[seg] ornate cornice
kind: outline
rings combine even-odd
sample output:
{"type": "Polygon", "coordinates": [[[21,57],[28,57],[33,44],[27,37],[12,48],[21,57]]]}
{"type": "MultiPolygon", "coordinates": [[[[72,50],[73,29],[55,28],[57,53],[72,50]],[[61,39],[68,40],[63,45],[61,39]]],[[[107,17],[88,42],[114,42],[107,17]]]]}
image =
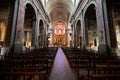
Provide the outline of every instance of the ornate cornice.
{"type": "Polygon", "coordinates": [[[41,0],[33,0],[33,1],[37,6],[38,10],[45,21],[48,23],[50,22],[50,20],[46,12],[45,11],[45,10],[42,4],[41,0]]]}
{"type": "Polygon", "coordinates": [[[78,4],[77,8],[74,13],[74,15],[73,13],[74,18],[75,19],[71,18],[71,23],[72,21],[73,20],[77,20],[77,17],[78,19],[82,11],[86,5],[89,1],[90,0],[81,0],[78,4]]]}

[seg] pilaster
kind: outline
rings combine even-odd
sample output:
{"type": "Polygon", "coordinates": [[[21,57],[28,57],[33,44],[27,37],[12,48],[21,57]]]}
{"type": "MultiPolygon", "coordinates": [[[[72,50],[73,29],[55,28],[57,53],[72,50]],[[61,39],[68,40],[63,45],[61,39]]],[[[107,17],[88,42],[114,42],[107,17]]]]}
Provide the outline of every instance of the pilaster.
{"type": "Polygon", "coordinates": [[[14,56],[18,56],[19,54],[22,50],[22,32],[24,21],[24,17],[25,13],[24,8],[24,1],[26,0],[16,0],[15,8],[14,15],[13,23],[12,30],[13,30],[11,40],[11,50],[10,48],[11,52],[10,50],[11,54],[9,55],[14,56]],[[20,16],[17,16],[18,15],[20,16]]]}
{"type": "Polygon", "coordinates": [[[81,19],[81,28],[82,40],[82,44],[81,48],[84,49],[85,49],[86,43],[86,37],[85,33],[86,35],[85,26],[85,21],[83,15],[83,9],[81,13],[82,13],[81,16],[82,14],[81,19]]]}
{"type": "MultiPolygon", "coordinates": [[[[13,15],[12,33],[11,33],[11,40],[10,40],[10,51],[9,52],[11,53],[9,54],[12,57],[14,55],[14,53],[20,53],[20,51],[22,50],[21,45],[18,47],[18,45],[15,44],[15,39],[16,39],[16,36],[17,36],[17,38],[21,38],[19,36],[16,35],[19,34],[20,35],[20,30],[18,30],[18,32],[16,31],[17,30],[17,27],[16,27],[18,24],[17,23],[18,23],[18,17],[20,17],[18,16],[20,13],[19,12],[21,10],[21,7],[20,7],[21,6],[21,2],[19,0],[15,0],[14,15],[13,15]],[[16,33],[17,33],[17,34],[16,33]]],[[[22,12],[22,11],[21,11],[22,12]]]]}
{"type": "Polygon", "coordinates": [[[105,53],[106,54],[108,53],[106,53],[108,50],[108,46],[106,42],[106,35],[105,30],[104,19],[103,8],[102,4],[102,0],[96,0],[96,12],[97,22],[97,26],[99,39],[99,44],[98,51],[102,53],[106,52],[105,53]]]}

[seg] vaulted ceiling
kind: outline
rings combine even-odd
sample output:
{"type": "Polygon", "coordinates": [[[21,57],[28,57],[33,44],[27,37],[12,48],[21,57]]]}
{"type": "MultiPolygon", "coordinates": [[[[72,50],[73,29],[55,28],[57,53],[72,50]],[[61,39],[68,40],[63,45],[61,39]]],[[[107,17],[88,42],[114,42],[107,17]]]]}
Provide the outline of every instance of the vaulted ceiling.
{"type": "Polygon", "coordinates": [[[61,22],[65,23],[69,22],[70,18],[72,15],[75,9],[75,7],[72,1],[70,0],[48,0],[47,5],[46,3],[45,9],[49,17],[51,22],[54,24],[58,23],[56,22],[61,22]]]}

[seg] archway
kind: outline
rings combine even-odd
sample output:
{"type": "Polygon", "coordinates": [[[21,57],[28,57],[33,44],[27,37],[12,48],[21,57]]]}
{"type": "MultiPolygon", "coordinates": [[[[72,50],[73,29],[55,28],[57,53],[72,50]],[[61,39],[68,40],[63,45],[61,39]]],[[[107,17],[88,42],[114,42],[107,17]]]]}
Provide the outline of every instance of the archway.
{"type": "Polygon", "coordinates": [[[42,20],[40,20],[39,25],[39,38],[38,36],[39,47],[43,47],[44,39],[44,25],[42,20]]]}
{"type": "Polygon", "coordinates": [[[77,47],[80,48],[82,44],[82,40],[81,29],[81,21],[79,19],[77,22],[77,47]]]}
{"type": "Polygon", "coordinates": [[[53,43],[54,41],[54,46],[66,46],[66,41],[65,28],[66,26],[64,22],[60,21],[59,21],[55,23],[54,26],[54,39],[53,43]]]}
{"type": "Polygon", "coordinates": [[[99,45],[98,41],[98,37],[97,28],[96,15],[95,5],[93,4],[91,4],[88,8],[85,14],[85,29],[86,41],[86,45],[89,50],[97,50],[98,48],[98,43],[99,45]]]}
{"type": "Polygon", "coordinates": [[[24,35],[23,41],[23,45],[27,47],[28,49],[32,47],[30,46],[35,46],[35,33],[36,21],[36,17],[35,12],[33,8],[30,4],[28,4],[26,5],[25,14],[24,26],[23,30],[25,31],[23,31],[24,35]]]}

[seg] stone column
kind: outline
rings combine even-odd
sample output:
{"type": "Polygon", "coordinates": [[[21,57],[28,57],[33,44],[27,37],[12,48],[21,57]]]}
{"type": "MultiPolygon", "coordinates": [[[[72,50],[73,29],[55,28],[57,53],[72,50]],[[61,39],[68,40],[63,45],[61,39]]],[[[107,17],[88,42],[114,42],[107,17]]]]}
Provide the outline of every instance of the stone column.
{"type": "Polygon", "coordinates": [[[71,23],[71,43],[70,45],[72,48],[73,44],[73,25],[71,23]]]}
{"type": "Polygon", "coordinates": [[[65,46],[69,47],[69,30],[67,33],[67,44],[66,42],[67,45],[65,46]]]}
{"type": "Polygon", "coordinates": [[[16,33],[15,37],[14,48],[14,52],[17,54],[21,52],[22,50],[22,39],[23,31],[24,21],[25,11],[25,7],[24,6],[25,0],[19,0],[20,4],[19,2],[19,6],[18,15],[19,15],[16,21],[17,21],[16,27],[16,31],[15,35],[16,33]]]}
{"type": "Polygon", "coordinates": [[[69,47],[69,29],[67,29],[66,32],[66,46],[69,47]]]}
{"type": "Polygon", "coordinates": [[[104,18],[103,13],[102,0],[96,0],[96,10],[97,24],[98,34],[99,40],[99,44],[98,51],[102,53],[104,52],[108,52],[107,51],[106,39],[105,32],[104,20],[103,16],[104,18]]]}
{"type": "MultiPolygon", "coordinates": [[[[6,35],[8,36],[5,36],[5,40],[4,43],[5,47],[9,47],[13,46],[9,44],[14,44],[12,43],[11,42],[12,37],[11,39],[13,32],[12,34],[13,31],[12,30],[13,20],[14,12],[16,8],[15,7],[15,3],[14,3],[11,1],[9,1],[9,7],[8,11],[9,9],[8,14],[9,12],[8,18],[6,30],[6,33],[10,33],[6,35]]],[[[17,10],[18,10],[18,9],[17,8],[17,10]]],[[[11,49],[12,48],[10,48],[10,49],[11,49]]]]}
{"type": "Polygon", "coordinates": [[[78,47],[78,26],[79,25],[75,24],[75,35],[76,33],[75,38],[76,40],[75,47],[78,47]]]}
{"type": "Polygon", "coordinates": [[[48,27],[46,21],[45,23],[45,37],[44,44],[45,42],[45,47],[47,47],[47,43],[48,35],[48,27]]]}
{"type": "MultiPolygon", "coordinates": [[[[39,21],[40,20],[36,19],[36,47],[38,50],[39,46],[39,39],[40,41],[39,32],[39,21]]],[[[38,14],[37,15],[38,17],[38,14]]]]}
{"type": "Polygon", "coordinates": [[[102,1],[103,9],[104,20],[106,31],[106,40],[109,48],[111,48],[111,43],[110,38],[109,27],[108,20],[108,16],[107,12],[108,14],[107,9],[106,0],[104,0],[102,1]]]}
{"type": "Polygon", "coordinates": [[[75,23],[77,22],[74,22],[74,47],[77,47],[77,27],[75,23]]]}
{"type": "Polygon", "coordinates": [[[49,43],[48,39],[49,37],[49,32],[48,31],[49,25],[47,23],[47,27],[46,30],[47,28],[46,35],[47,33],[46,43],[46,47],[48,47],[49,43]]]}
{"type": "Polygon", "coordinates": [[[83,13],[83,9],[82,11],[81,20],[81,29],[82,41],[82,49],[85,49],[86,43],[86,36],[85,33],[86,35],[85,27],[86,29],[85,24],[83,13]]]}
{"type": "MultiPolygon", "coordinates": [[[[9,50],[10,54],[9,54],[11,57],[11,59],[14,54],[13,52],[15,51],[15,47],[14,49],[15,43],[14,45],[15,39],[15,34],[16,36],[15,32],[17,23],[18,16],[19,6],[19,0],[15,0],[14,14],[13,17],[12,29],[11,34],[10,45],[10,49],[9,50]]],[[[20,47],[20,49],[21,49],[21,48],[20,47]]]]}
{"type": "Polygon", "coordinates": [[[72,29],[73,35],[73,39],[72,37],[73,42],[72,43],[74,48],[75,46],[75,27],[73,22],[72,28],[73,30],[72,29]]]}
{"type": "Polygon", "coordinates": [[[45,21],[44,28],[44,47],[46,47],[46,23],[45,21]]]}
{"type": "MultiPolygon", "coordinates": [[[[43,45],[41,46],[45,47],[45,23],[43,26],[44,30],[43,28],[43,39],[42,43],[43,45]]],[[[43,23],[44,23],[44,22],[43,21],[43,23]]]]}
{"type": "Polygon", "coordinates": [[[45,47],[47,47],[47,40],[48,36],[47,31],[47,22],[46,24],[45,27],[46,25],[45,30],[45,47]]]}
{"type": "Polygon", "coordinates": [[[52,23],[49,23],[48,33],[49,32],[50,33],[49,38],[50,39],[49,46],[53,46],[53,36],[52,27],[52,23]]]}
{"type": "Polygon", "coordinates": [[[16,27],[18,14],[19,6],[19,0],[15,0],[15,5],[13,18],[12,30],[10,43],[10,48],[14,43],[15,35],[15,31],[16,27]]]}
{"type": "Polygon", "coordinates": [[[50,33],[51,33],[51,46],[54,46],[54,33],[53,28],[50,33]]]}
{"type": "Polygon", "coordinates": [[[35,49],[37,45],[37,39],[36,26],[36,15],[33,19],[32,26],[32,37],[31,46],[35,49]]]}

